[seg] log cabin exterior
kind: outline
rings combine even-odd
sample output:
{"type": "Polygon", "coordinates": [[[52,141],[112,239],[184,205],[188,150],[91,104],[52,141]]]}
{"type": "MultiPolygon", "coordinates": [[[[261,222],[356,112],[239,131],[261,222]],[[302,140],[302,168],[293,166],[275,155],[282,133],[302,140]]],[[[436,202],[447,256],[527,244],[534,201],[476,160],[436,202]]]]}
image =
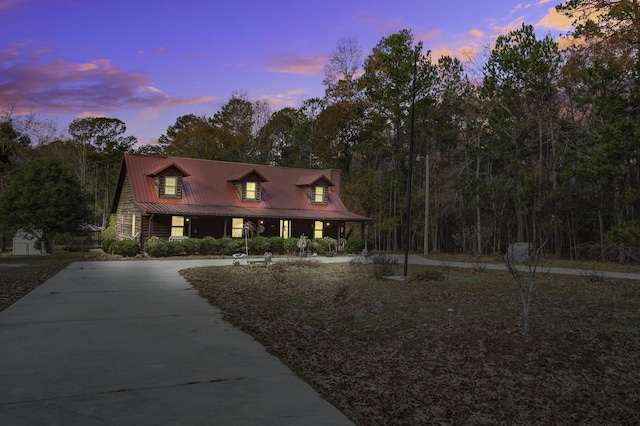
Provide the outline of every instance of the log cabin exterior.
{"type": "Polygon", "coordinates": [[[260,236],[271,237],[298,238],[303,234],[310,238],[332,237],[336,239],[345,238],[347,224],[365,224],[370,218],[348,211],[339,197],[341,172],[335,169],[321,170],[291,168],[186,158],[124,154],[119,173],[111,211],[116,216],[116,235],[117,239],[136,238],[142,245],[153,236],[163,239],[243,237],[243,223],[252,222],[260,236]]]}

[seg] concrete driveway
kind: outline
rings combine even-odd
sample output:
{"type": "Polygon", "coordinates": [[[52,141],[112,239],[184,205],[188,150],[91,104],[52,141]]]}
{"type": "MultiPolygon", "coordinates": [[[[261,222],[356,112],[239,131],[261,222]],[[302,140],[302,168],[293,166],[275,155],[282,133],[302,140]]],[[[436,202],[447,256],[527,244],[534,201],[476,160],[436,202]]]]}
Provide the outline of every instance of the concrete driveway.
{"type": "Polygon", "coordinates": [[[249,336],[222,320],[218,309],[209,305],[176,271],[190,267],[229,264],[229,260],[150,260],[125,262],[84,262],[74,263],[12,306],[0,313],[0,425],[323,425],[347,425],[352,423],[249,336]]]}

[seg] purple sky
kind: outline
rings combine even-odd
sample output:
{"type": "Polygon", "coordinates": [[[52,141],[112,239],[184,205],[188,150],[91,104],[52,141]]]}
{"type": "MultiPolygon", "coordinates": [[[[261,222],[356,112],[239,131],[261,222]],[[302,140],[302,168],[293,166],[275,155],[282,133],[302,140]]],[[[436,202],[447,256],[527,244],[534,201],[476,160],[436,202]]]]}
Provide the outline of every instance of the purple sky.
{"type": "Polygon", "coordinates": [[[357,37],[366,58],[381,38],[406,28],[430,50],[434,59],[446,53],[465,60],[469,53],[480,53],[498,35],[519,27],[524,23],[534,25],[541,35],[567,31],[568,23],[552,11],[559,0],[534,0],[529,3],[518,3],[512,0],[460,0],[440,1],[418,0],[148,0],[0,0],[0,109],[11,107],[18,113],[34,113],[39,117],[57,122],[59,131],[64,132],[75,117],[100,116],[118,118],[126,123],[129,135],[136,136],[141,143],[154,142],[179,116],[190,113],[211,116],[236,92],[245,92],[250,100],[267,100],[274,110],[287,106],[298,107],[303,100],[324,95],[323,67],[340,38],[357,37]]]}

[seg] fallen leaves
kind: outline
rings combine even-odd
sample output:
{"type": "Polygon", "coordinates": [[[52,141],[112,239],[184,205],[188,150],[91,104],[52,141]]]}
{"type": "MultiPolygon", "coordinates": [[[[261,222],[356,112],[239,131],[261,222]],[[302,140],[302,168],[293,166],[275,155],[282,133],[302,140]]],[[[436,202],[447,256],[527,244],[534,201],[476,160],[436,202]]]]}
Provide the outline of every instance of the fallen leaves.
{"type": "MultiPolygon", "coordinates": [[[[563,283],[548,279],[539,300],[557,301],[547,309],[543,303],[534,306],[533,331],[526,337],[519,332],[517,293],[508,282],[486,282],[502,279],[497,275],[466,273],[453,280],[441,283],[408,282],[399,284],[369,279],[372,274],[361,266],[327,265],[310,268],[293,265],[279,268],[206,268],[184,271],[184,275],[202,295],[221,308],[226,319],[251,334],[357,424],[489,424],[640,423],[640,343],[636,327],[624,328],[625,322],[632,321],[637,325],[640,299],[625,300],[623,305],[612,304],[612,298],[601,293],[610,290],[599,284],[597,289],[587,282],[565,301],[557,297],[563,290],[563,283]],[[583,322],[580,317],[586,303],[578,294],[582,289],[589,294],[589,312],[601,312],[583,322]],[[456,305],[453,326],[449,326],[447,308],[456,305]]],[[[638,283],[628,283],[614,292],[638,295],[630,287],[638,283]]]]}

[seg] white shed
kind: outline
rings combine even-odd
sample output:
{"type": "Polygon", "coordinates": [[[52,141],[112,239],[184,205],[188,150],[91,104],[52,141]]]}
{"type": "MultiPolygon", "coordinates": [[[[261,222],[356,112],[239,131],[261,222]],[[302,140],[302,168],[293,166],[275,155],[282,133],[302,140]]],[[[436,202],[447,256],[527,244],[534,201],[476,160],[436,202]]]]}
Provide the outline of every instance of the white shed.
{"type": "Polygon", "coordinates": [[[28,233],[23,230],[18,230],[15,234],[13,240],[13,255],[39,255],[43,254],[41,250],[36,248],[36,244],[38,239],[35,235],[28,233]]]}

